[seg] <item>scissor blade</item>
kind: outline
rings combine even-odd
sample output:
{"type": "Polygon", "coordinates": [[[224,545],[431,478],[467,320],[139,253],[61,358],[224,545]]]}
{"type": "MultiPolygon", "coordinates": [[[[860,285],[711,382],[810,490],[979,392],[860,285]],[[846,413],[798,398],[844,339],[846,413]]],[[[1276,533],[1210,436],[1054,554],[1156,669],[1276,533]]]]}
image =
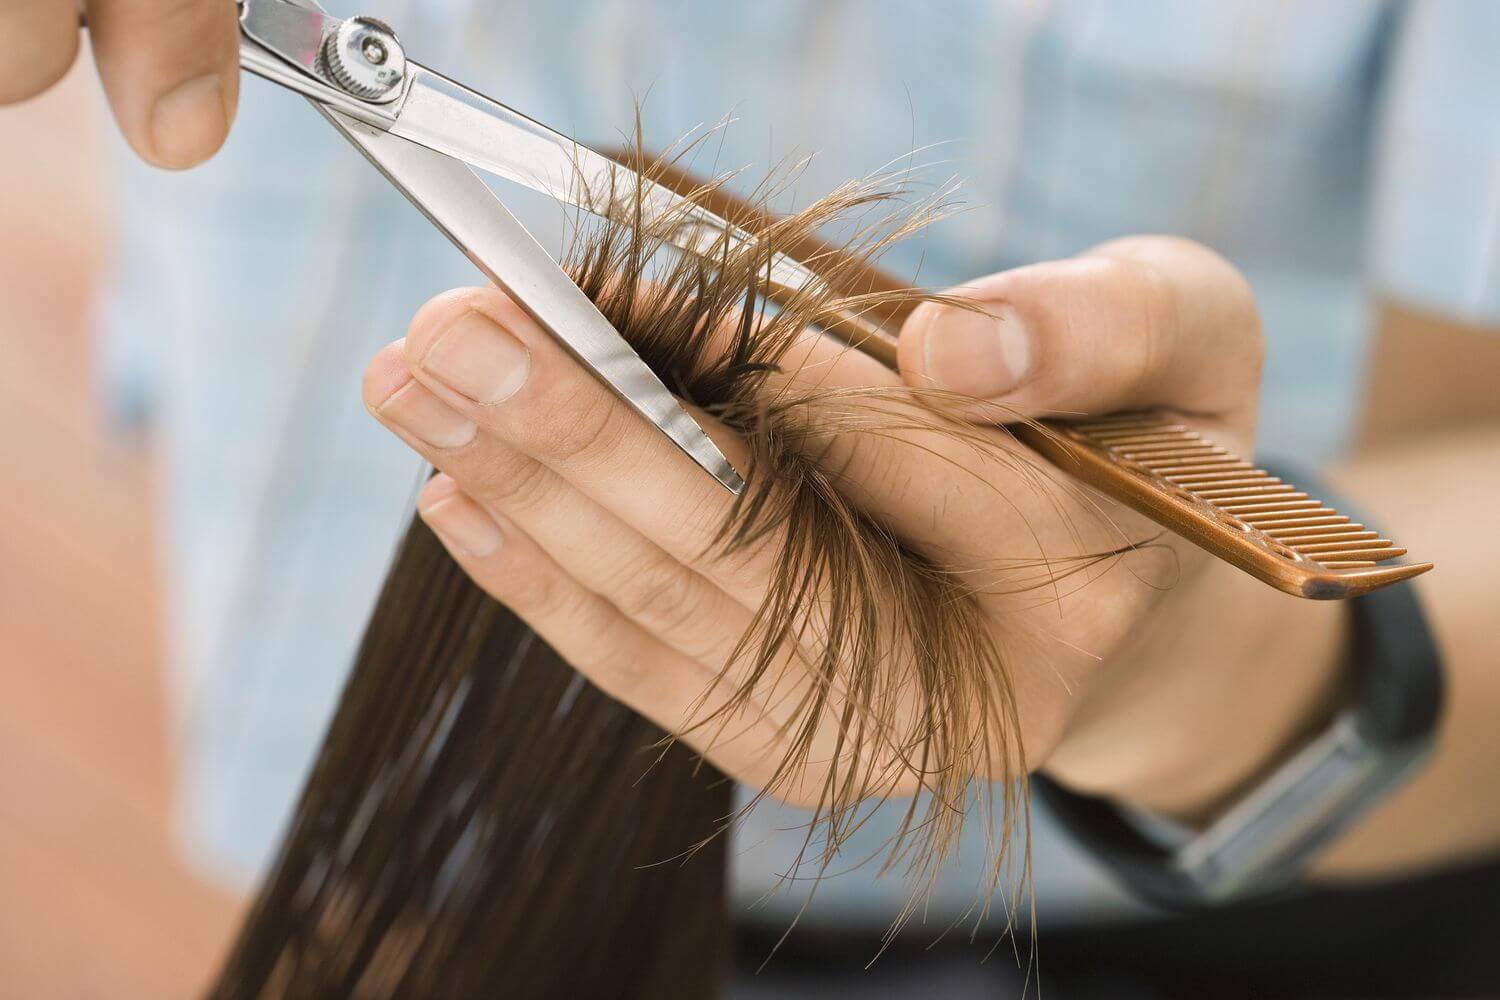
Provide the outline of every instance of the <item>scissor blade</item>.
{"type": "Polygon", "coordinates": [[[653,423],[702,468],[732,492],[740,493],[744,482],[715,444],[574,282],[465,164],[442,153],[387,133],[314,102],[310,102],[490,279],[510,294],[537,322],[610,386],[629,405],[653,423]]]}
{"type": "MultiPolygon", "coordinates": [[[[726,235],[732,243],[754,239],[716,214],[662,186],[639,177],[635,171],[505,105],[488,98],[426,67],[410,63],[412,81],[394,123],[388,126],[391,133],[464,161],[473,167],[509,179],[593,214],[628,221],[634,217],[635,199],[639,194],[641,216],[647,220],[671,217],[673,226],[665,241],[679,249],[702,256],[716,256],[726,235]]],[[[805,266],[779,253],[770,262],[769,280],[788,289],[816,288],[820,280],[805,266]]]]}

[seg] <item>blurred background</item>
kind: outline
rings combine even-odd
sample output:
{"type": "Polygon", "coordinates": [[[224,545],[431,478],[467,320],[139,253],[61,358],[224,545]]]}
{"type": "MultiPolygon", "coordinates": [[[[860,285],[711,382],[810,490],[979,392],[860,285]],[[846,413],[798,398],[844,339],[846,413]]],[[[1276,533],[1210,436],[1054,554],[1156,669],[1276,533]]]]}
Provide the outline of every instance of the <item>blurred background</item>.
{"type": "Polygon", "coordinates": [[[62,86],[27,104],[0,110],[0,234],[0,549],[0,998],[172,998],[196,995],[211,974],[241,912],[239,898],[189,869],[171,831],[174,778],[154,536],[151,457],[144,442],[119,435],[101,411],[92,346],[91,310],[109,240],[111,129],[93,66],[84,58],[62,86]]]}

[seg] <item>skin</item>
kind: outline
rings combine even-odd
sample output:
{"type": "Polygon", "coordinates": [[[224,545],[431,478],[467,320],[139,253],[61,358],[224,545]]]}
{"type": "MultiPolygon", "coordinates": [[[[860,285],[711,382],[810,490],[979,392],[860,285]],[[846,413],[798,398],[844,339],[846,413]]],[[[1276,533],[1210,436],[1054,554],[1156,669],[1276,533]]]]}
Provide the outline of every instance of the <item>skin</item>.
{"type": "Polygon", "coordinates": [[[1495,372],[1500,371],[1500,330],[1459,323],[1404,305],[1389,303],[1381,310],[1379,333],[1371,362],[1372,383],[1361,422],[1362,449],[1334,472],[1338,488],[1378,512],[1385,529],[1437,565],[1415,583],[1443,656],[1447,698],[1436,753],[1416,777],[1329,850],[1319,866],[1326,875],[1361,877],[1429,868],[1447,863],[1493,857],[1500,848],[1500,798],[1489,793],[1500,756],[1500,677],[1493,637],[1500,541],[1494,498],[1500,494],[1500,394],[1494,391],[1495,372]],[[1475,387],[1477,391],[1434,392],[1434,383],[1475,387]]]}
{"type": "MultiPolygon", "coordinates": [[[[95,62],[113,113],[128,143],[145,160],[163,168],[184,169],[204,161],[223,144],[236,110],[239,84],[237,12],[228,0],[91,0],[84,6],[95,62]]],[[[0,66],[0,105],[22,101],[46,91],[70,69],[80,48],[79,8],[73,0],[0,0],[0,37],[12,41],[0,66]]]]}
{"type": "MultiPolygon", "coordinates": [[[[668,728],[678,727],[716,674],[767,587],[769,551],[716,559],[705,552],[732,499],[559,348],[501,292],[469,288],[441,296],[418,313],[405,339],[384,349],[368,370],[364,398],[377,417],[443,471],[425,490],[418,507],[470,574],[601,687],[668,728]]],[[[1044,408],[1101,412],[1148,406],[1173,407],[1229,447],[1250,452],[1262,342],[1249,288],[1230,265],[1198,245],[1164,237],[1109,243],[1080,258],[1039,265],[982,280],[964,290],[1025,330],[1033,351],[1028,374],[1003,401],[1033,413],[1044,408]]],[[[1117,738],[1120,730],[1159,731],[1191,701],[1213,694],[1194,651],[1146,622],[1187,616],[1203,586],[1240,587],[1238,577],[1187,545],[1173,541],[1054,595],[986,598],[989,626],[1011,662],[1027,759],[1084,788],[1136,783],[1161,769],[1172,748],[1117,738]]],[[[981,462],[957,445],[945,461],[929,453],[934,441],[848,434],[835,438],[832,458],[850,495],[914,544],[958,568],[978,569],[1000,558],[1094,551],[1157,531],[1122,509],[1069,499],[1059,515],[1051,492],[1042,496],[1002,462],[981,462]]],[[[1263,764],[1287,730],[1300,727],[1326,691],[1338,643],[1336,615],[1300,607],[1288,614],[1330,663],[1323,670],[1288,674],[1259,714],[1239,721],[1234,751],[1217,755],[1166,807],[1190,813],[1263,764]]],[[[752,784],[764,783],[778,716],[769,705],[705,748],[718,766],[752,784]]],[[[899,384],[902,375],[811,336],[803,377],[825,385],[899,384]]],[[[901,341],[905,378],[925,385],[926,343],[964,310],[914,313],[901,341]]],[[[1221,657],[1221,686],[1262,666],[1249,655],[1221,657]]],[[[733,458],[739,450],[732,434],[708,421],[708,429],[733,458]]]]}
{"type": "MultiPolygon", "coordinates": [[[[500,291],[475,288],[440,295],[418,311],[405,338],[380,351],[365,374],[364,398],[375,417],[441,470],[420,497],[419,510],[466,571],[602,688],[668,728],[680,725],[715,673],[766,585],[764,551],[721,560],[704,554],[713,529],[728,509],[729,497],[566,355],[500,291]]],[[[1118,566],[1046,601],[992,600],[989,624],[1011,663],[1028,762],[1072,786],[1193,821],[1202,819],[1297,746],[1336,709],[1351,673],[1341,606],[1289,598],[1175,540],[1126,570],[1118,566]]],[[[1200,246],[1174,238],[1142,237],[1108,243],[1078,258],[1025,267],[963,287],[1011,331],[990,338],[990,375],[1005,387],[991,398],[1027,413],[1167,407],[1232,449],[1251,454],[1262,339],[1251,293],[1233,267],[1200,246]]],[[[1435,760],[1420,776],[1332,846],[1319,870],[1333,876],[1389,873],[1482,853],[1500,844],[1500,808],[1471,793],[1500,754],[1489,720],[1500,715],[1500,690],[1486,665],[1482,584],[1500,539],[1466,528],[1486,520],[1479,508],[1500,486],[1500,434],[1489,430],[1438,442],[1432,429],[1409,450],[1369,454],[1342,471],[1340,485],[1382,515],[1380,524],[1442,567],[1418,583],[1447,655],[1453,704],[1435,760]]],[[[908,441],[845,435],[836,441],[849,494],[912,542],[962,566],[1018,554],[1034,543],[1058,556],[1081,544],[1003,464],[961,472],[908,441]]],[[[956,311],[922,307],[901,333],[901,376],[813,337],[806,347],[819,384],[936,384],[973,392],[934,373],[980,370],[985,339],[957,329],[956,311]]],[[[700,745],[721,769],[754,785],[765,782],[775,705],[749,711],[728,737],[700,745]]],[[[1125,534],[1151,529],[1122,509],[1097,507],[1125,534]]],[[[698,414],[723,449],[738,457],[734,435],[698,414]]],[[[1083,548],[1110,536],[1085,534],[1083,548]]]]}

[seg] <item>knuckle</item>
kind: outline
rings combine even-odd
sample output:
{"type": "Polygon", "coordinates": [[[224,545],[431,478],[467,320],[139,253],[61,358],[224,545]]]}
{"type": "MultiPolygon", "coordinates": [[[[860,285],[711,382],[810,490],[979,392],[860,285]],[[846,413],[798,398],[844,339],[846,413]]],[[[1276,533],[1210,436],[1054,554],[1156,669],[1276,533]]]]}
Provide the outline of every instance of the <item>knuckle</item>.
{"type": "Polygon", "coordinates": [[[553,481],[549,471],[535,461],[492,461],[483,463],[477,471],[478,493],[487,502],[506,511],[531,510],[543,505],[552,495],[553,481]]]}
{"type": "Polygon", "coordinates": [[[1258,362],[1265,348],[1254,292],[1246,278],[1231,262],[1207,246],[1183,237],[1152,236],[1118,239],[1103,246],[1117,285],[1146,311],[1159,338],[1153,358],[1165,361],[1160,349],[1172,347],[1172,338],[1192,333],[1196,335],[1210,334],[1222,338],[1223,348],[1236,352],[1236,360],[1258,362]],[[1175,279],[1185,271],[1193,275],[1196,295],[1191,296],[1192,322],[1185,321],[1181,314],[1185,294],[1175,279]],[[1212,324],[1204,323],[1200,303],[1210,303],[1212,324]]]}
{"type": "Polygon", "coordinates": [[[653,693],[659,686],[659,671],[649,657],[644,656],[638,637],[630,634],[632,626],[611,607],[600,600],[592,598],[577,604],[575,617],[562,626],[577,634],[589,636],[586,642],[572,644],[566,658],[572,666],[608,695],[627,704],[640,705],[651,702],[653,693]]]}
{"type": "Polygon", "coordinates": [[[608,695],[627,704],[638,705],[647,699],[656,673],[651,662],[634,645],[623,642],[614,642],[613,629],[619,626],[605,625],[600,635],[601,641],[593,662],[572,664],[578,669],[588,674],[591,680],[608,695]]]}
{"type": "Polygon", "coordinates": [[[555,621],[576,616],[578,604],[577,588],[559,573],[536,566],[525,566],[512,563],[506,569],[496,597],[519,614],[538,621],[555,621]]]}
{"type": "Polygon", "coordinates": [[[581,384],[562,395],[555,405],[549,404],[549,410],[557,416],[551,422],[550,433],[538,443],[548,455],[560,461],[574,463],[589,463],[612,450],[619,440],[629,418],[619,410],[617,402],[597,385],[581,384]]]}
{"type": "Polygon", "coordinates": [[[1111,301],[1127,305],[1127,313],[1119,329],[1126,335],[1120,339],[1118,392],[1129,398],[1142,398],[1150,396],[1156,381],[1166,367],[1180,324],[1176,298],[1169,277],[1147,260],[1132,256],[1107,256],[1099,259],[1098,266],[1112,291],[1111,301]]]}
{"type": "Polygon", "coordinates": [[[616,573],[613,587],[605,591],[616,596],[615,605],[627,617],[643,624],[653,631],[669,633],[680,631],[693,616],[698,603],[697,587],[686,569],[680,565],[663,558],[650,561],[643,566],[631,566],[616,573]]]}

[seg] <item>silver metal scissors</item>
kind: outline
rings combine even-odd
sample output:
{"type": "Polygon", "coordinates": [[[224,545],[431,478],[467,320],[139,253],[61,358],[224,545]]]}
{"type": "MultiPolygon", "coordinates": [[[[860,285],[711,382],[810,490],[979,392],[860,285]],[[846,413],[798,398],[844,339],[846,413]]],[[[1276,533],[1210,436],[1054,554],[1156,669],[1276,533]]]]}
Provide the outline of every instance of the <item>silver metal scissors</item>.
{"type": "MultiPolygon", "coordinates": [[[[240,0],[241,65],[246,70],[304,95],[335,129],[348,140],[486,275],[515,299],[549,333],[727,489],[738,494],[744,482],[725,456],[573,281],[470,168],[491,172],[593,214],[653,218],[675,212],[671,243],[686,252],[705,253],[723,242],[752,239],[723,219],[660,186],[638,179],[629,168],[410,59],[393,30],[375,19],[328,16],[313,0],[240,0]],[[622,213],[620,192],[640,197],[622,213]]],[[[780,256],[770,261],[771,278],[790,288],[818,280],[799,263],[780,256]]]]}

